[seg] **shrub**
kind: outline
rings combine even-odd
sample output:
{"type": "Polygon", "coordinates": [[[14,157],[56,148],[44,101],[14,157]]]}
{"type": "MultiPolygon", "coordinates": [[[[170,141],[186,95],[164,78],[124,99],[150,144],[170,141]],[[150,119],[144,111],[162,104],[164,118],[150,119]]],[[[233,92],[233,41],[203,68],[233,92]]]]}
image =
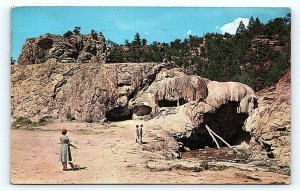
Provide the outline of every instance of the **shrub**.
{"type": "Polygon", "coordinates": [[[67,31],[67,32],[63,34],[63,37],[67,38],[73,35],[74,33],[70,31],[67,31]]]}
{"type": "Polygon", "coordinates": [[[37,121],[39,122],[33,122],[33,126],[41,125],[45,125],[48,121],[48,119],[51,117],[49,116],[45,116],[41,118],[37,121]]]}
{"type": "Polygon", "coordinates": [[[253,154],[251,150],[247,149],[242,149],[240,150],[239,151],[239,157],[244,160],[244,163],[248,163],[252,160],[253,156],[253,154]]]}
{"type": "Polygon", "coordinates": [[[200,162],[200,167],[204,170],[208,170],[209,169],[209,165],[207,160],[204,160],[200,162]]]}
{"type": "Polygon", "coordinates": [[[72,121],[76,119],[75,116],[71,115],[73,114],[68,113],[67,112],[66,117],[68,121],[72,121]]]}
{"type": "Polygon", "coordinates": [[[47,122],[46,118],[47,120],[47,117],[43,117],[39,119],[38,123],[46,123],[47,122]]]}
{"type": "Polygon", "coordinates": [[[93,123],[93,119],[90,117],[89,117],[84,120],[84,121],[88,123],[93,123]]]}
{"type": "Polygon", "coordinates": [[[33,123],[29,118],[19,117],[13,124],[15,127],[16,125],[25,126],[32,125],[33,123]]]}

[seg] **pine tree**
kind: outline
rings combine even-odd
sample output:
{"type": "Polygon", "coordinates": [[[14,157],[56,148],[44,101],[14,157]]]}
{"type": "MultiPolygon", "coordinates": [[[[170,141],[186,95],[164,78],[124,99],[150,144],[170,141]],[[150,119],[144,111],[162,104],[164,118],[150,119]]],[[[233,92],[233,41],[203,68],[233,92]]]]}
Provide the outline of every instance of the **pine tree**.
{"type": "Polygon", "coordinates": [[[130,44],[128,39],[124,39],[126,40],[124,42],[125,46],[129,46],[130,44]]]}
{"type": "Polygon", "coordinates": [[[134,44],[132,45],[135,45],[140,46],[141,44],[141,39],[139,33],[137,32],[134,37],[134,39],[132,43],[134,44]]]}
{"type": "Polygon", "coordinates": [[[77,27],[74,27],[73,33],[76,35],[79,35],[80,33],[81,27],[75,26],[77,27]]]}
{"type": "Polygon", "coordinates": [[[16,64],[16,60],[12,57],[11,58],[11,65],[15,65],[16,64]]]}
{"type": "Polygon", "coordinates": [[[147,40],[146,39],[142,39],[142,44],[144,47],[147,43],[147,40]]]}
{"type": "Polygon", "coordinates": [[[251,35],[254,31],[253,30],[255,23],[255,21],[253,17],[251,15],[251,17],[249,21],[248,27],[247,27],[249,31],[249,32],[251,35]]]}
{"type": "Polygon", "coordinates": [[[242,20],[241,20],[238,27],[236,31],[236,34],[243,34],[246,30],[246,28],[242,20]]]}

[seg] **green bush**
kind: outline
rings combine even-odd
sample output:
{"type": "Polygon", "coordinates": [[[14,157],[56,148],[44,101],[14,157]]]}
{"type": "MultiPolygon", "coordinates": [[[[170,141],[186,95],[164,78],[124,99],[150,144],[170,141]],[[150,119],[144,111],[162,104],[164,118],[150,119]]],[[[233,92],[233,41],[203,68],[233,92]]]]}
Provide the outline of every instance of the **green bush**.
{"type": "Polygon", "coordinates": [[[63,37],[67,38],[73,35],[74,33],[70,31],[67,31],[67,32],[63,34],[63,37]]]}
{"type": "Polygon", "coordinates": [[[14,126],[18,125],[25,126],[32,125],[33,124],[33,120],[32,122],[29,118],[19,117],[13,124],[14,126]]]}
{"type": "Polygon", "coordinates": [[[208,170],[209,169],[209,165],[207,160],[204,160],[200,162],[200,167],[204,170],[208,170]]]}
{"type": "Polygon", "coordinates": [[[42,124],[47,122],[48,117],[43,117],[39,119],[38,123],[42,124]]]}
{"type": "Polygon", "coordinates": [[[67,112],[66,117],[68,121],[72,121],[76,119],[75,116],[71,115],[73,114],[68,113],[67,112]]]}
{"type": "Polygon", "coordinates": [[[93,119],[90,117],[89,117],[84,120],[84,121],[88,123],[93,123],[93,119]]]}

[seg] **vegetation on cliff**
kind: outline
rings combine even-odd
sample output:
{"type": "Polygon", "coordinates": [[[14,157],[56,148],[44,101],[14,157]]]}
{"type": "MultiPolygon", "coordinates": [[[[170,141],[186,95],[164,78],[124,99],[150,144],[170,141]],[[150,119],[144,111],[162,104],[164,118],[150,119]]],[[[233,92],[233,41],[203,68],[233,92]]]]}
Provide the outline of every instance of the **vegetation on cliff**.
{"type": "Polygon", "coordinates": [[[290,68],[290,57],[291,53],[290,46],[291,15],[290,14],[283,18],[276,18],[264,24],[260,22],[259,18],[251,18],[247,27],[241,22],[237,30],[235,35],[212,33],[207,33],[202,37],[190,35],[183,40],[179,39],[169,42],[153,42],[147,45],[147,40],[140,37],[139,33],[135,34],[134,39],[130,42],[126,39],[124,44],[118,44],[108,39],[107,44],[110,49],[110,53],[106,62],[112,63],[129,62],[170,62],[177,66],[182,67],[189,73],[196,74],[213,80],[222,81],[236,81],[248,84],[256,90],[260,90],[272,84],[280,79],[290,68]]]}
{"type": "MultiPolygon", "coordinates": [[[[219,81],[235,81],[247,84],[252,87],[255,91],[260,90],[273,84],[279,80],[290,68],[291,46],[290,36],[291,30],[291,16],[289,13],[286,17],[273,19],[265,24],[261,23],[259,19],[251,17],[247,28],[241,20],[235,35],[228,34],[208,33],[202,36],[196,36],[190,35],[184,39],[176,39],[170,42],[156,42],[148,43],[147,39],[141,37],[139,33],[136,33],[132,41],[126,39],[123,44],[118,44],[109,39],[105,40],[103,34],[92,29],[90,34],[84,35],[80,33],[81,27],[76,26],[73,31],[67,31],[63,36],[47,34],[34,39],[28,39],[23,47],[22,52],[18,60],[18,64],[38,64],[43,63],[49,59],[54,58],[63,63],[88,63],[92,62],[103,63],[110,63],[167,62],[185,69],[186,73],[192,74],[196,74],[209,79],[219,81]]],[[[11,57],[11,65],[15,64],[15,60],[11,57]]]]}

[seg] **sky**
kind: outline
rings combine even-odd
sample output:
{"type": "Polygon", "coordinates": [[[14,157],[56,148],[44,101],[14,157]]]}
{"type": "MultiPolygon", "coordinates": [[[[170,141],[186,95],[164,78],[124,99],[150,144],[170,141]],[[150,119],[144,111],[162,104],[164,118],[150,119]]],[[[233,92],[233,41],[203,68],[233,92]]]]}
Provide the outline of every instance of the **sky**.
{"type": "Polygon", "coordinates": [[[22,47],[27,38],[37,37],[46,33],[58,34],[62,35],[68,30],[73,31],[75,26],[81,27],[81,34],[88,34],[92,29],[103,33],[106,38],[118,43],[123,43],[125,39],[132,40],[136,31],[150,43],[154,41],[165,42],[170,42],[177,38],[183,39],[190,35],[196,35],[201,36],[206,33],[211,32],[234,34],[241,19],[247,27],[250,16],[259,18],[261,22],[265,23],[274,18],[286,16],[291,10],[287,8],[230,8],[180,7],[17,7],[12,9],[11,14],[11,56],[16,60],[20,54],[22,47]]]}

